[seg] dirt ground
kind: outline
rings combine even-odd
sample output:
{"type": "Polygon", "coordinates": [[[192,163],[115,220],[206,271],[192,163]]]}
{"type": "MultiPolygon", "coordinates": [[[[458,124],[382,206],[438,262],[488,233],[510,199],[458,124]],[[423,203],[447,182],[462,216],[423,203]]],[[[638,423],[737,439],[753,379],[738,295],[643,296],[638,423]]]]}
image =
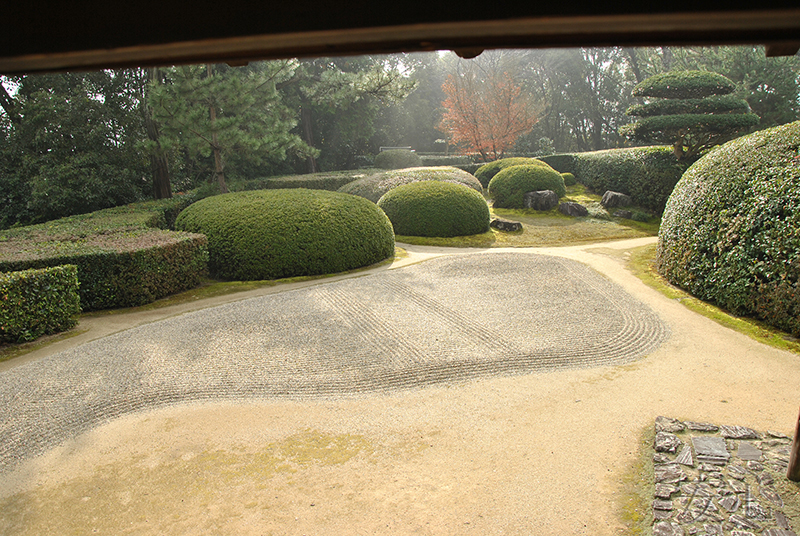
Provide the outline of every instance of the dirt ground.
{"type": "MultiPolygon", "coordinates": [[[[658,415],[793,434],[800,400],[800,356],[765,346],[696,314],[643,284],[626,269],[618,253],[654,241],[647,238],[605,244],[535,250],[585,262],[655,310],[671,328],[671,336],[655,353],[626,366],[583,369],[490,379],[396,393],[310,402],[270,401],[184,405],[124,417],[84,434],[0,478],[0,534],[234,534],[273,535],[464,534],[608,535],[622,532],[623,480],[637,460],[639,439],[658,415]]],[[[91,319],[83,335],[2,364],[1,370],[80,342],[185,310],[248,297],[250,293],[166,310],[91,319]]],[[[389,269],[460,250],[408,246],[409,256],[389,269]]],[[[282,291],[274,286],[254,293],[282,291]]]]}

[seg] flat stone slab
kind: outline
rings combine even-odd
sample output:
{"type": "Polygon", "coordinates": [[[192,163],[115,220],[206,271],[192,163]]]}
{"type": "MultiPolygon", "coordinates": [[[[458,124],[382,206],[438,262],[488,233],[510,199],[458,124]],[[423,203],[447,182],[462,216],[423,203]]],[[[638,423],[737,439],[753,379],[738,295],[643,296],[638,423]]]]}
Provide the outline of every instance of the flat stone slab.
{"type": "Polygon", "coordinates": [[[440,257],[406,267],[285,291],[189,313],[121,332],[0,373],[0,473],[21,461],[110,419],[137,411],[193,401],[284,398],[312,399],[401,390],[501,375],[529,374],[567,368],[618,365],[630,362],[655,350],[668,335],[668,329],[653,311],[605,277],[577,261],[527,252],[491,252],[440,257]]]}
{"type": "Polygon", "coordinates": [[[685,447],[678,453],[658,452],[653,448],[654,489],[652,506],[653,534],[682,534],[686,536],[755,536],[759,535],[780,536],[798,536],[787,514],[796,515],[796,501],[790,500],[786,503],[781,495],[785,495],[786,469],[767,462],[761,464],[757,459],[776,459],[781,456],[791,441],[785,436],[766,434],[741,426],[718,426],[708,423],[684,421],[685,431],[679,431],[674,419],[659,416],[655,424],[656,430],[670,428],[675,430],[676,441],[682,441],[685,447]],[[695,467],[681,463],[689,457],[692,447],[699,464],[695,467]]]}

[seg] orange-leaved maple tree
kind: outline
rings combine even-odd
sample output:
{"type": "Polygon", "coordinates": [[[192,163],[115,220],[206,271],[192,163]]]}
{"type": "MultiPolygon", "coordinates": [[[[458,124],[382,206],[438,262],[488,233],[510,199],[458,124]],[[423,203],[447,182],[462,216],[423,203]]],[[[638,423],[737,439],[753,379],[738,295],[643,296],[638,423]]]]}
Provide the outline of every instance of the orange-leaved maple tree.
{"type": "Polygon", "coordinates": [[[466,151],[479,153],[484,162],[503,158],[506,151],[512,148],[518,137],[531,130],[537,121],[531,102],[522,95],[519,87],[507,72],[481,80],[472,70],[457,76],[452,74],[448,75],[442,87],[447,97],[443,103],[445,109],[439,129],[448,134],[451,141],[466,151]]]}

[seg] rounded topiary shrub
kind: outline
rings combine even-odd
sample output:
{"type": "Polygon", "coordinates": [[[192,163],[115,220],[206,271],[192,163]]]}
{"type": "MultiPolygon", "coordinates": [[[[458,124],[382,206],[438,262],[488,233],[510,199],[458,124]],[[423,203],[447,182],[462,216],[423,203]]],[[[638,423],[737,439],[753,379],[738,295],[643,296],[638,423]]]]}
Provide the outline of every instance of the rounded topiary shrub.
{"type": "Polygon", "coordinates": [[[658,271],[670,281],[702,299],[713,302],[736,314],[754,316],[800,337],[800,231],[800,121],[742,137],[714,149],[691,166],[677,184],[666,205],[659,233],[657,260],[658,271]]]}
{"type": "Polygon", "coordinates": [[[524,208],[523,198],[526,192],[542,190],[553,190],[560,198],[566,194],[564,180],[560,174],[547,165],[527,164],[505,168],[493,177],[489,184],[488,191],[489,195],[493,200],[493,206],[497,208],[524,208]]]}
{"type": "Polygon", "coordinates": [[[398,186],[387,193],[378,201],[378,205],[386,214],[392,223],[395,233],[399,235],[435,237],[448,237],[478,234],[489,230],[490,214],[488,206],[482,195],[474,190],[463,185],[448,182],[426,181],[398,186]]]}
{"type": "Polygon", "coordinates": [[[523,157],[513,157],[496,160],[483,165],[475,171],[475,176],[485,189],[491,180],[497,173],[506,168],[518,165],[539,165],[551,167],[543,161],[533,158],[523,157]]]}
{"type": "Polygon", "coordinates": [[[208,237],[209,270],[215,277],[231,280],[257,280],[334,273],[373,264],[394,255],[394,237],[391,224],[384,213],[375,205],[361,198],[328,191],[300,189],[282,189],[238,192],[206,198],[188,207],[176,219],[176,228],[204,234],[208,237]]]}
{"type": "Polygon", "coordinates": [[[388,191],[401,185],[424,181],[435,181],[450,182],[462,184],[482,193],[484,189],[474,176],[458,168],[447,166],[439,167],[421,167],[393,170],[380,173],[354,181],[339,188],[339,192],[360,196],[376,203],[388,191]]]}
{"type": "Polygon", "coordinates": [[[374,159],[374,166],[383,169],[396,169],[412,167],[417,167],[422,165],[422,161],[419,155],[409,150],[401,149],[393,149],[380,152],[374,159]]]}
{"type": "Polygon", "coordinates": [[[575,176],[571,173],[561,173],[561,175],[564,181],[565,186],[571,186],[575,185],[577,181],[576,180],[575,176]]]}

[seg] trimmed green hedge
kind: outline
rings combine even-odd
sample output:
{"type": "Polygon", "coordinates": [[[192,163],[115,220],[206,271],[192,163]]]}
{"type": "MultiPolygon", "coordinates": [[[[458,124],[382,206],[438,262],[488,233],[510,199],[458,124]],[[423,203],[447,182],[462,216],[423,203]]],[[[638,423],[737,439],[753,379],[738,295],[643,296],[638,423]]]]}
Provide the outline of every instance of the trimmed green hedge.
{"type": "Polygon", "coordinates": [[[672,71],[653,76],[639,83],[632,92],[633,96],[641,97],[642,96],[664,98],[689,99],[703,98],[712,95],[723,95],[732,93],[736,88],[734,83],[724,76],[713,72],[697,71],[672,71]]]}
{"type": "Polygon", "coordinates": [[[32,226],[0,231],[0,271],[7,272],[72,264],[77,266],[80,285],[81,306],[85,311],[143,305],[165,296],[196,287],[206,271],[207,253],[205,237],[153,228],[149,226],[169,226],[177,210],[194,198],[190,196],[180,196],[168,200],[139,203],[66,218],[32,226]]]}
{"type": "Polygon", "coordinates": [[[202,233],[208,237],[209,267],[213,276],[230,280],[259,280],[340,272],[376,263],[394,254],[394,237],[391,224],[386,216],[376,205],[358,197],[320,190],[286,189],[238,192],[206,198],[192,205],[178,216],[177,227],[186,231],[202,233]]]}
{"type": "Polygon", "coordinates": [[[350,183],[342,187],[337,191],[363,197],[375,203],[385,194],[392,189],[404,184],[423,181],[439,181],[459,183],[467,186],[483,194],[483,188],[476,178],[470,174],[457,168],[448,166],[440,167],[418,167],[388,171],[369,176],[350,183]]]}
{"type": "Polygon", "coordinates": [[[380,152],[375,156],[374,163],[375,167],[383,169],[397,169],[422,166],[422,161],[419,155],[409,150],[401,149],[393,149],[380,152]]]}
{"type": "Polygon", "coordinates": [[[378,206],[387,214],[397,235],[436,237],[449,237],[479,234],[489,230],[490,214],[488,206],[482,195],[476,191],[463,185],[448,182],[427,181],[402,185],[387,192],[378,202],[378,206]]]}
{"type": "Polygon", "coordinates": [[[487,188],[492,178],[500,171],[509,167],[519,165],[547,165],[542,161],[534,158],[522,157],[512,157],[498,160],[484,164],[475,171],[475,176],[484,188],[487,188]]]}
{"type": "Polygon", "coordinates": [[[470,157],[466,155],[420,155],[422,166],[430,167],[439,166],[450,166],[457,167],[474,164],[473,163],[470,157]]]}
{"type": "Polygon", "coordinates": [[[633,204],[658,214],[662,212],[667,200],[675,185],[690,163],[678,161],[671,147],[653,146],[606,150],[574,154],[574,173],[578,181],[594,192],[602,195],[607,190],[620,192],[631,196],[633,204]]]}
{"type": "Polygon", "coordinates": [[[80,313],[80,302],[78,291],[77,266],[67,265],[37,270],[29,270],[6,273],[0,273],[0,342],[20,343],[34,340],[41,336],[68,330],[77,324],[76,316],[80,313]]]}
{"type": "Polygon", "coordinates": [[[554,191],[559,198],[565,195],[566,191],[563,177],[549,166],[542,163],[511,166],[503,169],[495,175],[489,183],[488,194],[493,200],[493,207],[498,208],[524,208],[524,194],[531,191],[548,190],[554,191]]]}
{"type": "Polygon", "coordinates": [[[268,177],[243,181],[236,185],[235,191],[243,191],[273,189],[286,189],[301,188],[334,191],[347,184],[366,176],[363,171],[347,171],[343,172],[324,172],[311,174],[276,177],[268,177]]]}
{"type": "Polygon", "coordinates": [[[564,181],[565,186],[571,186],[575,185],[577,181],[576,180],[575,176],[571,173],[560,173],[564,181]]]}
{"type": "Polygon", "coordinates": [[[681,178],[667,204],[660,227],[657,260],[658,269],[667,279],[698,297],[713,302],[735,314],[755,316],[796,336],[800,335],[800,195],[800,121],[741,137],[711,151],[695,163],[681,178]]]}
{"type": "MultiPolygon", "coordinates": [[[[560,173],[569,173],[576,174],[575,167],[575,154],[571,153],[564,153],[538,157],[538,159],[548,164],[560,173]]],[[[580,180],[578,176],[576,179],[580,180]]]]}

